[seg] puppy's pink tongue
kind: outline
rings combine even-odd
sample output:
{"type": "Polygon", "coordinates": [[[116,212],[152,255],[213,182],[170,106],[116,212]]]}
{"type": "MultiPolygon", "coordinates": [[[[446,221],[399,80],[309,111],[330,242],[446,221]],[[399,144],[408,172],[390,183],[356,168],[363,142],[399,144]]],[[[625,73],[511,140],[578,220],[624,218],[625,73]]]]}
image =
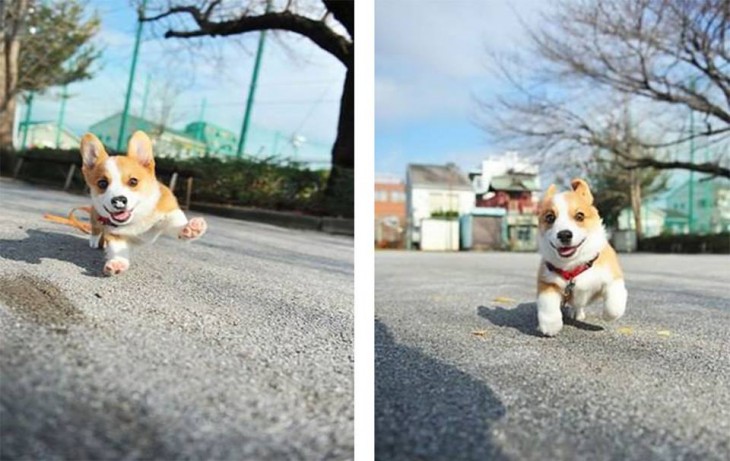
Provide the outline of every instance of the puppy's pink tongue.
{"type": "Polygon", "coordinates": [[[576,247],[561,247],[563,248],[559,248],[558,250],[561,256],[568,256],[575,252],[576,247]]]}
{"type": "Polygon", "coordinates": [[[128,211],[123,211],[121,212],[115,213],[112,215],[116,221],[123,221],[127,220],[130,216],[130,212],[128,211]]]}

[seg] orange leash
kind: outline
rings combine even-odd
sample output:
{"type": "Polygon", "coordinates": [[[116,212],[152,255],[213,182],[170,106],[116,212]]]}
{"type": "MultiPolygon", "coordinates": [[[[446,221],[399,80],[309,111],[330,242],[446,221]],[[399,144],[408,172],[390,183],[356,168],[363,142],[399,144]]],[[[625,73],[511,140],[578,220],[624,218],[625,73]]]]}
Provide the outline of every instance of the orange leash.
{"type": "Polygon", "coordinates": [[[57,216],[56,215],[44,214],[44,219],[55,223],[67,225],[75,228],[87,234],[91,234],[91,224],[88,222],[80,222],[73,214],[78,210],[84,211],[90,215],[92,207],[88,206],[84,207],[77,207],[72,209],[67,217],[57,216]]]}

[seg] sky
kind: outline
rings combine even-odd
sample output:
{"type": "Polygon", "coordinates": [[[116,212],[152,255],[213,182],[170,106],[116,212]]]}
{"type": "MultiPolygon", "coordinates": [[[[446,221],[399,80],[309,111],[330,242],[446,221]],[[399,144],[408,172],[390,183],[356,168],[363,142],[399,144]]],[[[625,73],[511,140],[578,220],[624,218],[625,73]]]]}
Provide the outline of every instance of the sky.
{"type": "Polygon", "coordinates": [[[503,152],[478,126],[479,115],[474,97],[487,99],[502,88],[488,65],[488,53],[504,53],[525,45],[527,37],[522,23],[529,24],[539,20],[539,10],[546,2],[539,0],[459,0],[443,1],[377,0],[375,12],[375,68],[376,112],[375,174],[392,174],[404,177],[407,164],[412,162],[444,164],[453,161],[465,171],[476,167],[484,157],[503,152]]]}
{"type": "MultiPolygon", "coordinates": [[[[189,40],[161,38],[163,29],[144,26],[131,106],[133,115],[140,115],[147,76],[151,83],[145,116],[152,119],[159,111],[159,104],[165,93],[175,94],[172,127],[181,128],[200,117],[202,102],[206,100],[204,119],[240,134],[259,34],[253,33],[231,38],[208,39],[204,45],[195,48],[189,40]]],[[[303,136],[306,144],[328,153],[335,138],[340,96],[346,70],[340,62],[305,38],[294,33],[267,34],[252,117],[252,129],[274,130],[281,133],[281,139],[291,139],[294,135],[303,136]]],[[[129,2],[124,0],[90,0],[89,9],[98,11],[102,20],[101,30],[93,42],[104,50],[93,79],[69,85],[70,98],[66,110],[65,125],[77,134],[83,134],[91,124],[122,110],[129,76],[136,26],[136,12],[129,2]]],[[[53,88],[35,99],[31,119],[57,121],[60,107],[60,88],[53,88]]]]}

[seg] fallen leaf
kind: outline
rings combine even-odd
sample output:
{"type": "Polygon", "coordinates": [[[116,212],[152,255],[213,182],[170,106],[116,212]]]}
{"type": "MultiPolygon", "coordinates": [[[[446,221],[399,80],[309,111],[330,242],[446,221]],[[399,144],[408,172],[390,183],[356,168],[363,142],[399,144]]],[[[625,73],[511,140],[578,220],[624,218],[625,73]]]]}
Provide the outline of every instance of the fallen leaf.
{"type": "Polygon", "coordinates": [[[622,334],[629,335],[633,334],[634,330],[632,327],[626,326],[625,327],[621,327],[617,329],[617,333],[618,332],[622,334]]]}
{"type": "Polygon", "coordinates": [[[671,332],[668,330],[660,330],[656,333],[660,336],[667,337],[671,336],[671,332]]]}
{"type": "Polygon", "coordinates": [[[476,331],[472,331],[472,335],[476,336],[485,337],[487,334],[487,330],[474,330],[476,331]]]}
{"type": "Polygon", "coordinates": [[[515,303],[516,301],[517,300],[508,297],[504,297],[500,296],[501,297],[497,297],[492,301],[495,303],[515,303]]]}

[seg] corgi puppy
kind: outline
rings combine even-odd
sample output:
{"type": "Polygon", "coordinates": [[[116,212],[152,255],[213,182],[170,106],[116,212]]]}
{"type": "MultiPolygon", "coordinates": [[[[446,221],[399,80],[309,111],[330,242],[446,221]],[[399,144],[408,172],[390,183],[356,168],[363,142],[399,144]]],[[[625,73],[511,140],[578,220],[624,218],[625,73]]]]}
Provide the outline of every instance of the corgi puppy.
{"type": "Polygon", "coordinates": [[[202,218],[187,219],[169,188],[157,181],[151,141],[145,133],[137,130],[130,139],[126,156],[109,156],[98,138],[89,132],[81,139],[82,172],[91,194],[92,204],[91,212],[90,246],[94,248],[105,248],[107,258],[102,273],[110,276],[125,272],[130,267],[130,248],[139,244],[153,242],[162,234],[190,241],[201,237],[207,229],[206,221],[202,218]]]}
{"type": "Polygon", "coordinates": [[[537,291],[538,328],[545,336],[555,336],[563,327],[562,308],[570,305],[568,316],[580,321],[585,319],[584,307],[599,299],[603,301],[603,319],[616,320],[624,314],[627,298],[623,275],[614,250],[608,243],[602,221],[593,203],[593,196],[587,183],[579,178],[571,181],[572,191],[557,193],[554,184],[548,188],[538,207],[539,221],[538,247],[542,258],[538,272],[537,291]]]}

